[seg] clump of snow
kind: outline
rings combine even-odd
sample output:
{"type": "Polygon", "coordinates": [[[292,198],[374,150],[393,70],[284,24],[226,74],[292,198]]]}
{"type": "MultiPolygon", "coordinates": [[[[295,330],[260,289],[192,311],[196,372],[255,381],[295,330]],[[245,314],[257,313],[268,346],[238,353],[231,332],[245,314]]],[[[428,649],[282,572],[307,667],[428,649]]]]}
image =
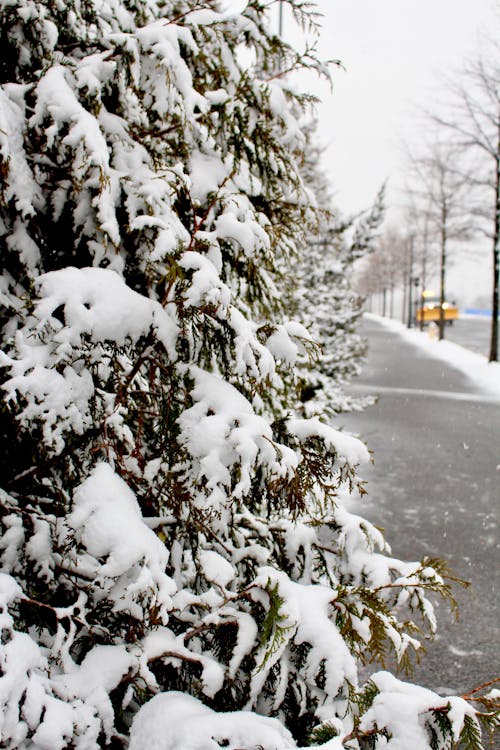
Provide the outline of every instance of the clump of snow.
{"type": "Polygon", "coordinates": [[[339,457],[345,459],[349,465],[353,466],[366,463],[371,459],[367,448],[360,440],[350,435],[335,429],[323,423],[316,417],[307,419],[291,418],[287,420],[287,427],[290,433],[295,435],[302,441],[312,437],[320,437],[324,442],[326,447],[338,453],[339,457]]]}
{"type": "Polygon", "coordinates": [[[129,750],[218,750],[222,747],[232,750],[237,750],[241,748],[260,747],[266,750],[295,750],[296,745],[290,732],[277,720],[246,711],[219,713],[213,711],[194,697],[175,691],[158,694],[142,707],[136,715],[131,728],[129,750]]]}
{"type": "Polygon", "coordinates": [[[68,696],[84,699],[100,691],[107,696],[120,682],[137,660],[127,649],[125,645],[100,645],[94,647],[85,657],[80,665],[75,665],[71,670],[54,678],[54,684],[68,696]]]}
{"type": "Polygon", "coordinates": [[[231,580],[235,577],[235,571],[232,565],[219,554],[212,550],[205,550],[200,555],[200,565],[203,572],[208,581],[213,582],[224,588],[226,588],[231,580]]]}
{"type": "MultiPolygon", "coordinates": [[[[107,146],[102,134],[96,126],[96,120],[79,102],[66,78],[69,73],[63,66],[53,66],[43,76],[37,86],[37,100],[34,112],[29,123],[33,127],[41,124],[47,115],[59,123],[66,123],[69,127],[69,131],[62,141],[70,147],[81,141],[84,146],[88,159],[95,165],[105,168],[108,164],[109,156],[107,146]]],[[[53,126],[51,133],[50,146],[57,133],[57,129],[53,126]]]]}
{"type": "Polygon", "coordinates": [[[82,551],[74,553],[75,568],[85,576],[95,580],[96,587],[103,588],[114,602],[115,611],[128,611],[135,618],[143,620],[145,607],[155,605],[158,609],[158,619],[166,624],[172,604],[171,597],[176,591],[175,582],[164,572],[168,562],[168,551],[155,534],[144,522],[136,498],[125,482],[106,463],[100,463],[75,491],[73,509],[67,519],[67,526],[82,551]]]}
{"type": "Polygon", "coordinates": [[[308,330],[297,321],[287,321],[282,325],[277,325],[272,333],[266,341],[266,346],[273,355],[276,360],[280,360],[291,366],[295,364],[300,356],[306,353],[306,345],[310,345],[314,347],[315,343],[308,330]]]}
{"type": "Polygon", "coordinates": [[[357,686],[357,670],[356,663],[337,627],[332,620],[330,608],[336,597],[335,592],[330,587],[319,585],[306,585],[294,582],[284,572],[265,566],[260,571],[255,583],[268,590],[276,587],[284,602],[280,614],[282,618],[279,626],[284,630],[281,645],[271,653],[266,652],[267,645],[261,650],[260,657],[261,662],[252,684],[252,701],[256,701],[272,667],[279,663],[281,668],[276,694],[280,695],[280,688],[284,688],[288,679],[288,673],[280,657],[290,646],[292,642],[299,646],[305,643],[310,646],[306,659],[304,672],[307,683],[319,690],[317,679],[318,672],[323,669],[324,681],[321,704],[316,710],[316,714],[322,719],[334,713],[334,698],[341,690],[346,680],[353,686],[357,686]]]}
{"type": "MultiPolygon", "coordinates": [[[[199,663],[202,669],[200,680],[200,686],[203,693],[208,697],[212,697],[223,688],[225,675],[223,666],[213,657],[204,653],[199,654],[185,646],[183,635],[177,636],[169,629],[161,626],[149,631],[141,645],[142,652],[140,656],[141,662],[141,674],[151,686],[157,687],[156,679],[146,664],[161,658],[164,663],[170,663],[178,669],[183,659],[199,663]]],[[[182,591],[176,603],[180,603],[182,599],[182,591]]]]}
{"type": "MultiPolygon", "coordinates": [[[[23,98],[24,86],[13,84],[6,84],[0,91],[0,153],[4,163],[9,165],[9,181],[4,196],[6,202],[14,200],[16,208],[23,217],[34,215],[36,207],[43,205],[41,191],[30,169],[24,148],[22,135],[25,122],[25,110],[23,98]]],[[[29,269],[34,270],[39,259],[39,251],[25,230],[25,243],[19,243],[20,257],[29,269]]],[[[13,235],[9,237],[7,241],[11,248],[17,246],[24,225],[18,221],[13,235]]]]}
{"type": "Polygon", "coordinates": [[[270,240],[266,231],[256,220],[252,209],[248,201],[243,196],[239,196],[228,203],[223,213],[218,216],[215,222],[214,233],[217,238],[229,240],[237,243],[247,257],[251,257],[259,250],[267,250],[270,245],[270,240]]]}
{"type": "MultiPolygon", "coordinates": [[[[59,692],[51,680],[47,650],[42,647],[27,633],[17,631],[14,626],[14,620],[8,610],[9,605],[26,598],[19,585],[11,576],[0,572],[0,734],[3,745],[11,747],[24,747],[27,743],[41,750],[63,750],[75,734],[75,750],[85,750],[96,745],[99,730],[95,721],[97,705],[85,705],[80,700],[73,701],[63,688],[59,692]]],[[[103,692],[101,696],[108,705],[105,710],[108,717],[112,716],[109,696],[103,692]]],[[[106,679],[106,664],[101,661],[100,669],[101,683],[106,679]]]]}
{"type": "Polygon", "coordinates": [[[212,261],[206,256],[194,251],[187,251],[182,254],[179,264],[183,269],[193,271],[184,304],[191,307],[199,307],[205,304],[220,305],[226,308],[229,304],[231,297],[229,289],[221,280],[217,269],[212,261]]]}
{"type": "Polygon", "coordinates": [[[212,492],[218,488],[228,489],[232,486],[231,471],[235,466],[239,466],[240,478],[230,494],[237,499],[249,491],[256,466],[266,465],[268,469],[279,476],[283,476],[298,463],[296,453],[285,446],[280,446],[280,455],[273,445],[273,433],[268,421],[255,413],[249,401],[234,387],[221,378],[198,367],[191,367],[190,372],[196,383],[191,393],[195,405],[184,411],[179,420],[181,431],[178,442],[185,445],[193,459],[196,478],[205,482],[207,490],[212,492]]]}
{"type": "MultiPolygon", "coordinates": [[[[131,729],[129,750],[218,750],[223,747],[233,750],[260,748],[264,750],[299,750],[289,731],[276,719],[266,717],[250,711],[220,712],[213,711],[196,698],[175,690],[157,695],[146,703],[136,714],[131,729]]],[[[387,672],[381,670],[370,678],[378,691],[371,706],[361,718],[358,732],[366,733],[376,741],[376,746],[390,750],[428,750],[432,747],[429,723],[433,721],[432,712],[437,709],[445,713],[450,722],[453,741],[458,742],[466,717],[470,717],[476,722],[474,711],[463,699],[455,697],[443,697],[427,689],[399,680],[387,672]]],[[[355,742],[351,733],[352,725],[328,714],[326,706],[324,721],[337,728],[338,736],[321,745],[309,746],[316,750],[341,750],[355,742]]]]}
{"type": "Polygon", "coordinates": [[[62,307],[64,325],[55,338],[59,344],[80,345],[82,335],[88,335],[93,342],[112,341],[120,345],[129,339],[135,342],[154,328],[157,336],[171,357],[175,357],[175,345],[177,333],[177,325],[159,303],[132,290],[116,272],[99,268],[68,268],[42,275],[37,282],[40,298],[34,313],[39,331],[49,321],[55,310],[62,307]]]}
{"type": "Polygon", "coordinates": [[[426,726],[431,709],[445,709],[450,703],[450,709],[447,714],[452,726],[453,741],[457,741],[464,724],[464,716],[470,716],[476,722],[474,709],[463,699],[455,697],[442,697],[430,690],[413,684],[402,682],[389,673],[382,671],[370,676],[379,691],[371,707],[363,716],[360,727],[364,732],[375,728],[379,730],[386,729],[392,736],[384,746],[391,750],[429,750],[430,746],[428,730],[426,726]]]}
{"type": "Polygon", "coordinates": [[[45,442],[57,453],[64,448],[64,434],[69,431],[81,434],[92,425],[90,404],[95,395],[94,381],[90,369],[81,362],[75,367],[72,361],[86,338],[93,342],[120,347],[128,341],[135,343],[153,331],[173,361],[176,357],[177,324],[159,303],[133,291],[115,271],[98,268],[68,268],[41,275],[37,281],[39,297],[33,312],[16,336],[17,358],[13,359],[4,356],[3,362],[11,367],[11,376],[3,385],[8,399],[15,400],[20,396],[27,401],[19,416],[20,421],[26,424],[33,420],[41,420],[45,442]]]}
{"type": "MultiPolygon", "coordinates": [[[[212,152],[204,153],[194,149],[190,156],[190,171],[191,197],[195,200],[201,203],[205,201],[210,193],[217,193],[220,187],[229,176],[232,170],[232,160],[227,158],[224,162],[217,154],[212,152]]],[[[217,96],[218,92],[209,92],[208,97],[214,104],[221,100],[223,94],[227,96],[227,92],[219,92],[220,96],[217,96]]]]}

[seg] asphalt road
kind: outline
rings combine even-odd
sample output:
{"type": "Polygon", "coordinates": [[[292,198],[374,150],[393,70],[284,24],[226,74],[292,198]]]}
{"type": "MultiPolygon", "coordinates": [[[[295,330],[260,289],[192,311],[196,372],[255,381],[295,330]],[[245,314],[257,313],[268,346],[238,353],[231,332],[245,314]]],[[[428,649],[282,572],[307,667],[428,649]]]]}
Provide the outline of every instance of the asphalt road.
{"type": "Polygon", "coordinates": [[[342,415],[343,425],[349,430],[360,435],[374,453],[374,465],[364,469],[363,475],[368,481],[368,498],[357,510],[384,529],[394,556],[407,560],[417,560],[426,555],[444,557],[459,577],[470,580],[471,590],[457,592],[462,614],[458,623],[449,615],[445,605],[437,604],[438,637],[427,645],[427,654],[416,668],[412,679],[441,693],[461,694],[500,675],[499,556],[498,528],[500,497],[500,401],[481,394],[460,372],[433,358],[373,320],[365,320],[362,331],[369,339],[369,357],[362,374],[352,386],[352,392],[379,394],[378,404],[360,413],[342,415]]]}

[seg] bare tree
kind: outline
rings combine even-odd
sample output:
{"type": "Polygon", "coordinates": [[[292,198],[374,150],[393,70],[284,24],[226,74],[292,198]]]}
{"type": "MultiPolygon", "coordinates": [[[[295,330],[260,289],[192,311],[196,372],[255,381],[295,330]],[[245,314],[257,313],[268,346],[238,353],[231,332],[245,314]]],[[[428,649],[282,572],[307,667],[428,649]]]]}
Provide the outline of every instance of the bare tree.
{"type": "Polygon", "coordinates": [[[498,361],[498,336],[500,249],[500,44],[488,39],[484,47],[487,51],[468,64],[463,70],[459,84],[450,86],[453,97],[453,106],[451,114],[446,117],[432,115],[432,119],[444,128],[450,131],[455,146],[470,156],[474,161],[475,171],[471,184],[480,190],[481,196],[478,204],[474,206],[474,212],[481,220],[483,231],[492,240],[493,262],[492,317],[489,361],[498,361]]]}
{"type": "MultiPolygon", "coordinates": [[[[414,285],[417,278],[420,286],[420,293],[415,289],[416,296],[423,300],[424,294],[430,274],[434,273],[437,268],[435,250],[436,239],[434,223],[432,217],[432,201],[417,192],[416,196],[414,191],[407,186],[406,191],[407,202],[404,213],[407,230],[406,272],[405,276],[406,282],[404,299],[410,296],[409,286],[413,277],[414,285]]],[[[424,329],[424,320],[423,315],[420,320],[420,329],[424,329]]],[[[405,313],[408,322],[411,318],[405,313]]],[[[415,307],[418,305],[415,299],[415,307]]]]}
{"type": "Polygon", "coordinates": [[[378,240],[375,250],[366,258],[358,279],[358,285],[361,293],[372,296],[377,295],[381,302],[380,311],[383,316],[394,317],[394,294],[403,279],[403,269],[405,265],[405,238],[396,227],[391,226],[386,228],[378,240]]]}
{"type": "Polygon", "coordinates": [[[444,339],[445,322],[443,306],[446,300],[446,280],[449,244],[450,240],[466,240],[470,238],[474,228],[469,208],[470,175],[460,164],[460,150],[453,145],[435,139],[420,156],[411,156],[413,179],[412,192],[417,199],[416,205],[423,205],[428,213],[427,231],[432,231],[439,245],[439,291],[440,299],[439,338],[444,339]]]}
{"type": "MultiPolygon", "coordinates": [[[[430,273],[434,272],[435,262],[435,257],[432,251],[433,240],[431,226],[431,219],[430,206],[428,205],[423,208],[419,215],[417,241],[417,260],[420,270],[420,297],[423,305],[424,293],[427,288],[427,283],[430,273]]],[[[424,330],[424,316],[420,315],[420,329],[424,330]]]]}
{"type": "Polygon", "coordinates": [[[403,264],[404,239],[397,228],[392,226],[387,228],[380,239],[377,254],[383,267],[386,287],[389,293],[389,317],[394,318],[394,294],[402,279],[402,275],[401,271],[403,264]]]}
{"type": "Polygon", "coordinates": [[[375,302],[375,309],[385,317],[387,309],[387,290],[388,286],[385,262],[378,246],[378,248],[365,259],[359,272],[357,283],[358,292],[371,300],[371,307],[375,302]]]}

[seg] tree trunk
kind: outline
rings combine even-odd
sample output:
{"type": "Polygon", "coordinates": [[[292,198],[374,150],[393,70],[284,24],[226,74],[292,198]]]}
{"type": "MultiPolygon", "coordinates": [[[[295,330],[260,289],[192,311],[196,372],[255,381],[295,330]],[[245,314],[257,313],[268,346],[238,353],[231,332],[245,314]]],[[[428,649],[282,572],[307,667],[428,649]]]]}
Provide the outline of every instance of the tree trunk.
{"type": "MultiPolygon", "coordinates": [[[[495,210],[494,236],[493,239],[493,285],[492,308],[491,338],[490,345],[489,361],[498,361],[498,324],[499,302],[500,250],[500,152],[496,162],[496,187],[495,210]]],[[[499,137],[498,142],[500,147],[500,122],[499,125],[499,137]]]]}
{"type": "Polygon", "coordinates": [[[408,294],[408,316],[407,327],[410,328],[412,327],[413,309],[413,300],[412,296],[413,288],[413,279],[411,273],[409,277],[408,294]]]}
{"type": "Polygon", "coordinates": [[[439,321],[439,340],[443,340],[445,337],[444,332],[445,328],[444,309],[443,305],[445,301],[445,290],[446,268],[446,244],[447,238],[446,227],[447,217],[445,208],[443,206],[441,221],[442,221],[441,232],[441,251],[440,274],[440,298],[439,321]]]}
{"type": "Polygon", "coordinates": [[[413,305],[412,300],[413,278],[413,235],[409,235],[409,258],[408,281],[408,310],[407,327],[410,328],[412,327],[412,318],[413,312],[412,307],[413,305]]]}
{"type": "Polygon", "coordinates": [[[404,274],[403,277],[403,291],[402,312],[402,322],[405,323],[406,319],[406,305],[407,287],[406,274],[404,274]]]}

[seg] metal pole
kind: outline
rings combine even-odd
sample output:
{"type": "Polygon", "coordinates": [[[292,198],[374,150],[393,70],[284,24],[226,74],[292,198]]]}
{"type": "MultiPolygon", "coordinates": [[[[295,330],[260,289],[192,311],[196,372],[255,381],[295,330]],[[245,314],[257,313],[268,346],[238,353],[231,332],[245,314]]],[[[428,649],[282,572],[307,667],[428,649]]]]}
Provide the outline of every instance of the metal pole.
{"type": "Polygon", "coordinates": [[[410,276],[410,280],[408,292],[408,313],[407,328],[412,328],[413,301],[412,296],[412,279],[410,276]]]}
{"type": "Polygon", "coordinates": [[[401,318],[403,325],[406,319],[407,299],[407,288],[406,273],[406,269],[404,269],[403,278],[403,288],[402,309],[402,313],[401,318]]]}
{"type": "Polygon", "coordinates": [[[409,239],[409,260],[408,283],[408,313],[407,328],[412,328],[412,316],[413,312],[412,305],[413,264],[413,235],[410,234],[409,239]]]}
{"type": "Polygon", "coordinates": [[[441,228],[441,254],[440,277],[440,297],[439,320],[439,340],[445,339],[445,327],[444,310],[443,306],[446,296],[445,292],[447,251],[447,215],[446,208],[442,207],[441,228]]]}
{"type": "Polygon", "coordinates": [[[421,311],[420,326],[420,330],[423,331],[424,329],[424,307],[425,299],[424,292],[426,288],[426,263],[427,259],[426,250],[425,246],[422,262],[422,281],[420,297],[420,307],[421,311]]]}
{"type": "Polygon", "coordinates": [[[417,320],[418,298],[418,288],[420,281],[419,277],[415,277],[413,281],[414,281],[415,296],[414,305],[414,326],[417,327],[417,320]]]}
{"type": "Polygon", "coordinates": [[[283,0],[280,0],[279,7],[279,36],[282,37],[283,31],[283,0]]]}

